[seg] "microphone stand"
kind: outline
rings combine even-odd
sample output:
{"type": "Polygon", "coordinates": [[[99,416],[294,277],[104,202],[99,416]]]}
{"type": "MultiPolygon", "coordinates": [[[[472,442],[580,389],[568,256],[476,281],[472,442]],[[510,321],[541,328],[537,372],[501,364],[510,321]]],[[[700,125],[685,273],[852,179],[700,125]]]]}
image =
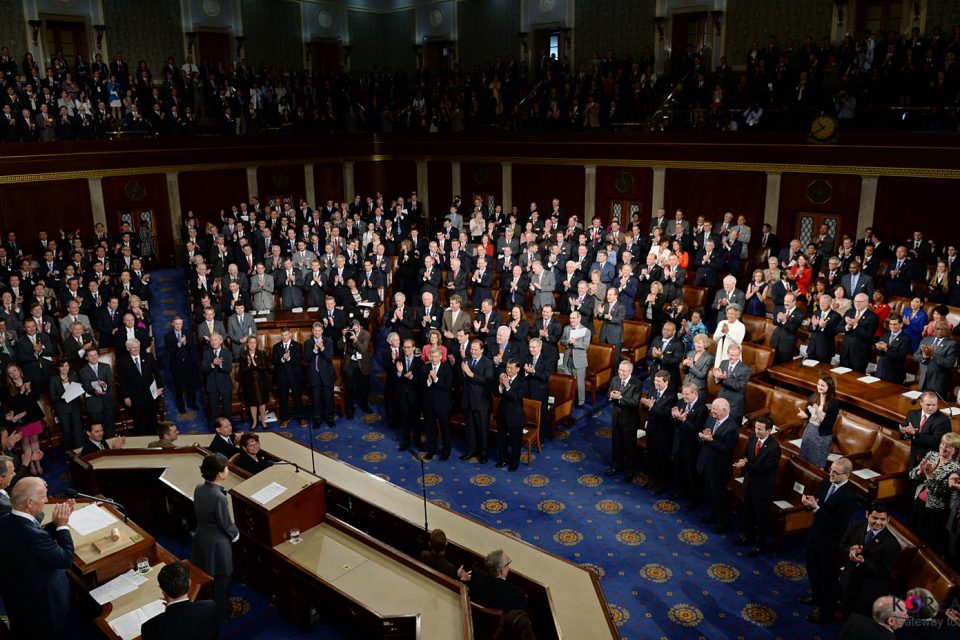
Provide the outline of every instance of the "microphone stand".
{"type": "Polygon", "coordinates": [[[424,532],[429,538],[429,532],[427,508],[427,495],[425,481],[425,462],[423,458],[412,449],[408,449],[410,455],[417,459],[420,464],[421,470],[420,481],[422,490],[424,513],[424,532]]]}
{"type": "Polygon", "coordinates": [[[308,428],[308,442],[311,454],[311,473],[315,476],[317,476],[313,431],[314,427],[313,426],[314,421],[308,413],[302,412],[299,414],[292,414],[290,418],[298,420],[302,424],[305,420],[308,428]]]}

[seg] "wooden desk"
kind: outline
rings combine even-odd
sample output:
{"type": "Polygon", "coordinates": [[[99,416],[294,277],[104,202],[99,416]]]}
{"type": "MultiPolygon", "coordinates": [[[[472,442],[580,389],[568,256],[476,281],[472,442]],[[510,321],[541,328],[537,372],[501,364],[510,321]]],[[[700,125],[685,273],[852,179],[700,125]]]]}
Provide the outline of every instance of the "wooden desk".
{"type": "MultiPolygon", "coordinates": [[[[798,366],[799,359],[769,368],[768,373],[772,379],[790,386],[812,391],[816,388],[816,383],[822,375],[829,375],[835,380],[837,397],[842,403],[899,425],[905,423],[907,411],[919,408],[903,394],[911,389],[904,386],[882,381],[869,384],[857,380],[864,375],[854,371],[842,374],[831,373],[832,366],[798,366]]],[[[960,428],[960,423],[955,416],[951,421],[955,430],[960,428]]],[[[958,407],[952,402],[948,407],[958,407]]]]}
{"type": "Polygon", "coordinates": [[[258,330],[277,329],[284,327],[311,327],[313,323],[318,318],[319,310],[311,312],[307,312],[307,307],[304,307],[304,311],[296,313],[288,310],[276,309],[268,314],[258,314],[254,316],[256,325],[258,330]]]}
{"type": "Polygon", "coordinates": [[[304,531],[322,522],[325,514],[324,484],[321,479],[306,472],[302,472],[291,465],[277,464],[243,481],[231,490],[237,525],[241,532],[261,542],[268,542],[271,548],[287,539],[289,531],[294,528],[304,531]],[[253,498],[255,494],[273,483],[285,487],[287,491],[263,504],[253,498]]]}

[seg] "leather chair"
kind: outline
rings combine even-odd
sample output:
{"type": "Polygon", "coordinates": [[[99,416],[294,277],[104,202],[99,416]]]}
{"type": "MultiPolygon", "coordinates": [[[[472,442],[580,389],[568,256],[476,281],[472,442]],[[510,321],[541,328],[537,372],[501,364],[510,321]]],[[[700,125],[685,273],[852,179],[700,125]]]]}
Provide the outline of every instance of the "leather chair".
{"type": "Polygon", "coordinates": [[[591,343],[588,348],[588,364],[585,382],[585,389],[591,396],[591,403],[596,404],[597,393],[608,385],[613,374],[614,365],[619,366],[619,361],[612,345],[591,343]]]}
{"type": "Polygon", "coordinates": [[[708,288],[700,287],[689,285],[682,286],[683,294],[683,299],[686,306],[691,310],[705,307],[708,302],[707,300],[708,288]]]}
{"type": "Polygon", "coordinates": [[[746,417],[751,418],[754,414],[760,410],[766,409],[770,401],[771,395],[776,388],[766,383],[755,381],[752,378],[748,383],[745,392],[745,413],[746,417]]]}
{"type": "Polygon", "coordinates": [[[743,314],[741,320],[745,326],[745,330],[744,343],[763,344],[766,328],[767,320],[765,317],[743,314]]]}
{"type": "Polygon", "coordinates": [[[780,549],[785,535],[803,532],[811,527],[813,520],[813,513],[801,504],[801,494],[794,490],[795,483],[803,485],[805,494],[813,494],[825,476],[824,472],[800,458],[789,458],[778,472],[777,486],[775,492],[774,501],[771,505],[771,521],[774,532],[776,548],[780,549]],[[776,504],[777,500],[789,503],[789,507],[776,504]]]}
{"type": "MultiPolygon", "coordinates": [[[[785,445],[788,440],[800,437],[800,432],[807,422],[798,416],[798,412],[806,407],[807,400],[805,396],[782,389],[774,388],[767,394],[767,402],[764,407],[748,412],[746,416],[750,421],[761,416],[768,416],[772,419],[777,430],[774,436],[781,445],[785,445]]],[[[748,383],[747,394],[749,403],[750,386],[754,383],[748,383]]],[[[799,451],[789,450],[785,448],[784,453],[796,453],[799,451]]]]}
{"type": "Polygon", "coordinates": [[[522,433],[522,444],[526,446],[527,454],[527,465],[529,468],[532,457],[531,449],[533,445],[537,445],[538,453],[542,453],[540,435],[541,419],[541,401],[525,398],[523,398],[523,405],[526,423],[522,433]]]}
{"type": "Polygon", "coordinates": [[[548,410],[548,437],[553,438],[556,429],[562,424],[572,426],[574,421],[572,415],[576,399],[576,377],[560,373],[551,373],[548,380],[548,395],[553,398],[553,403],[548,410]]]}
{"type": "Polygon", "coordinates": [[[898,433],[885,428],[879,430],[870,451],[846,455],[854,464],[855,470],[848,478],[859,496],[867,502],[879,499],[887,500],[897,498],[907,491],[910,485],[908,479],[910,447],[906,441],[900,440],[898,433]],[[859,477],[856,472],[869,469],[872,477],[868,478],[859,477]]]}
{"type": "Polygon", "coordinates": [[[623,323],[624,334],[623,351],[623,357],[635,364],[644,360],[647,356],[648,346],[651,340],[652,332],[652,326],[644,321],[628,320],[623,323]]]}
{"type": "Polygon", "coordinates": [[[753,376],[757,376],[767,371],[774,363],[775,350],[767,346],[763,346],[745,342],[741,344],[742,359],[753,371],[753,376]]]}
{"type": "Polygon", "coordinates": [[[871,451],[880,429],[878,424],[845,410],[840,410],[834,429],[834,438],[832,448],[832,452],[848,458],[855,458],[860,454],[868,453],[871,451]]]}

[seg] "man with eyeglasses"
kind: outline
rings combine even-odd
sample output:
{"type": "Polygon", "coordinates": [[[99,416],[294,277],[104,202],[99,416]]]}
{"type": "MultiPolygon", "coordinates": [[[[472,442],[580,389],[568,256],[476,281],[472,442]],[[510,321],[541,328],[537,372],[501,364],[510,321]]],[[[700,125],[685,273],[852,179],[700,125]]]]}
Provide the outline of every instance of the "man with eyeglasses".
{"type": "Polygon", "coordinates": [[[801,499],[802,505],[815,513],[809,534],[806,555],[806,564],[812,594],[800,597],[800,601],[805,604],[815,604],[816,610],[806,617],[808,621],[818,624],[833,622],[837,599],[839,563],[837,551],[840,541],[857,504],[853,488],[848,479],[853,467],[849,460],[841,457],[832,463],[828,479],[823,480],[813,495],[804,494],[801,499]]]}
{"type": "Polygon", "coordinates": [[[841,596],[844,610],[848,613],[869,614],[875,600],[890,591],[890,577],[900,557],[901,547],[896,537],[887,527],[890,517],[886,504],[882,501],[874,501],[867,507],[866,520],[850,524],[840,544],[843,567],[840,578],[841,596]]]}
{"type": "Polygon", "coordinates": [[[872,617],[857,613],[851,614],[838,636],[838,640],[856,640],[868,638],[894,638],[894,632],[902,627],[909,618],[907,614],[905,602],[896,596],[884,595],[875,600],[872,607],[872,617]]]}

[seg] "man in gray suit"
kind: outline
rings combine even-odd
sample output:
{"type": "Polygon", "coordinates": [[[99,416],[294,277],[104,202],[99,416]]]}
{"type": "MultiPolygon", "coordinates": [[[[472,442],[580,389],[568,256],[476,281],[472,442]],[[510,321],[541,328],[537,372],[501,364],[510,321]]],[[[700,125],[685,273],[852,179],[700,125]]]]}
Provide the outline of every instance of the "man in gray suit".
{"type": "Polygon", "coordinates": [[[221,414],[221,408],[225,416],[230,418],[233,388],[233,384],[230,376],[233,360],[231,352],[222,346],[223,339],[221,334],[215,332],[211,337],[210,346],[202,355],[201,370],[202,374],[205,378],[205,387],[208,393],[210,406],[209,417],[211,426],[215,425],[221,414]]]}
{"type": "Polygon", "coordinates": [[[537,260],[533,264],[533,274],[530,279],[530,287],[533,294],[533,307],[535,311],[539,313],[545,305],[554,305],[554,299],[553,294],[555,287],[555,277],[552,271],[545,270],[541,261],[537,260]]]}
{"type": "Polygon", "coordinates": [[[303,306],[303,295],[302,291],[303,283],[302,272],[298,269],[294,268],[292,260],[289,258],[284,259],[284,268],[274,273],[275,285],[275,289],[280,289],[281,301],[281,308],[287,310],[303,306]]]}
{"type": "Polygon", "coordinates": [[[72,299],[67,306],[67,315],[60,319],[60,335],[68,335],[70,332],[70,326],[75,322],[79,322],[83,325],[84,333],[92,334],[93,330],[88,316],[80,313],[80,304],[72,299]]]}
{"type": "Polygon", "coordinates": [[[722,289],[717,292],[713,301],[712,308],[717,311],[717,318],[716,323],[718,324],[726,319],[726,310],[728,306],[734,304],[738,305],[740,309],[746,308],[746,300],[744,292],[736,288],[737,282],[736,277],[729,275],[722,280],[722,289]]]}
{"type": "Polygon", "coordinates": [[[275,282],[272,276],[266,274],[264,263],[257,263],[255,270],[256,272],[249,277],[249,283],[252,307],[256,311],[272,311],[275,305],[274,294],[275,286],[275,282]]]}
{"type": "Polygon", "coordinates": [[[607,289],[606,296],[606,302],[596,307],[595,317],[601,319],[600,342],[613,345],[615,349],[614,360],[619,362],[624,338],[623,333],[623,323],[625,316],[625,306],[618,301],[618,291],[612,287],[607,289]]]}
{"type": "Polygon", "coordinates": [[[860,263],[856,260],[852,260],[848,267],[849,273],[841,277],[840,283],[844,290],[848,299],[854,299],[857,294],[863,293],[871,298],[874,290],[874,283],[872,277],[865,273],[860,273],[860,263]]]}
{"type": "Polygon", "coordinates": [[[99,362],[99,354],[96,348],[89,348],[85,354],[86,365],[80,367],[78,376],[86,394],[86,409],[89,415],[91,424],[102,424],[107,438],[113,437],[115,428],[116,399],[114,393],[114,384],[111,366],[99,362]]]}
{"type": "Polygon", "coordinates": [[[235,313],[228,318],[227,325],[227,336],[230,340],[232,353],[235,359],[239,358],[243,351],[244,347],[244,342],[247,337],[257,335],[257,328],[253,315],[245,313],[245,306],[242,300],[235,305],[235,313]]]}
{"type": "Polygon", "coordinates": [[[199,344],[204,348],[208,348],[210,344],[212,335],[216,333],[222,336],[226,335],[226,330],[223,324],[220,320],[215,319],[215,311],[211,306],[203,310],[204,319],[197,324],[198,340],[199,344]]]}
{"type": "Polygon", "coordinates": [[[727,359],[723,360],[719,367],[715,367],[712,373],[716,382],[720,387],[718,397],[725,399],[729,402],[731,417],[738,426],[745,413],[745,390],[753,370],[741,360],[741,347],[735,343],[729,345],[727,349],[727,359]]]}
{"type": "Polygon", "coordinates": [[[585,402],[585,378],[588,361],[587,352],[591,339],[591,332],[589,328],[581,325],[581,314],[577,311],[571,311],[569,318],[570,324],[563,329],[561,342],[565,347],[563,363],[564,372],[577,378],[578,406],[583,406],[585,402]]]}
{"type": "Polygon", "coordinates": [[[958,353],[958,343],[949,336],[950,329],[948,323],[941,318],[934,327],[934,335],[923,338],[917,350],[914,354],[914,358],[919,365],[919,373],[918,377],[920,390],[934,390],[945,400],[951,393],[953,370],[957,363],[958,353]]]}

